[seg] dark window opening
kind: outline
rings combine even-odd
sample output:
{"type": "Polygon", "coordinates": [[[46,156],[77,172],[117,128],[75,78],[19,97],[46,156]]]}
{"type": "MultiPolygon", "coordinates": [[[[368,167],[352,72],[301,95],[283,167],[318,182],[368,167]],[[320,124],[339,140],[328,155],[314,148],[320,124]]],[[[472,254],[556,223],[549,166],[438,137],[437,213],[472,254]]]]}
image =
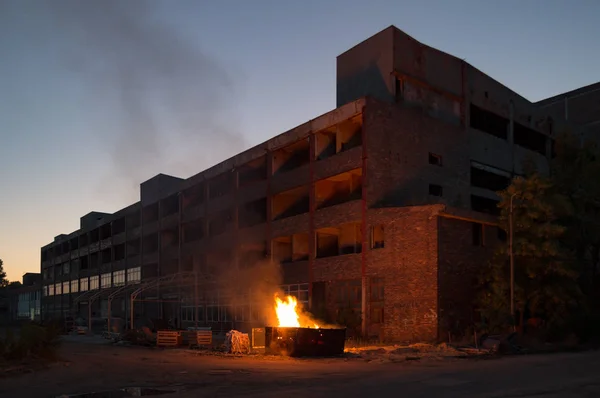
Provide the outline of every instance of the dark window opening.
{"type": "Polygon", "coordinates": [[[315,183],[315,198],[317,210],[323,208],[336,205],[350,201],[362,198],[362,169],[355,169],[350,171],[333,176],[326,179],[320,180],[315,183]]]}
{"type": "Polygon", "coordinates": [[[160,231],[160,242],[161,248],[169,248],[169,247],[173,248],[179,246],[179,228],[172,228],[168,229],[160,231]]]}
{"type": "Polygon", "coordinates": [[[506,140],[508,136],[508,131],[509,121],[508,119],[478,107],[470,103],[470,127],[487,133],[502,139],[506,140]]]}
{"type": "Polygon", "coordinates": [[[483,165],[478,163],[472,162],[470,170],[470,181],[472,186],[491,190],[497,192],[505,189],[510,185],[511,179],[508,172],[488,166],[483,165]]]}
{"type": "Polygon", "coordinates": [[[99,241],[100,237],[100,230],[97,228],[88,233],[90,234],[90,243],[95,243],[99,241]]]}
{"type": "Polygon", "coordinates": [[[471,195],[471,209],[476,211],[493,215],[500,215],[500,210],[498,206],[499,201],[497,200],[487,198],[476,195],[471,195]]]}
{"type": "Polygon", "coordinates": [[[87,270],[89,267],[89,260],[87,256],[83,256],[85,257],[80,257],[80,269],[83,270],[87,270]]]}
{"type": "Polygon", "coordinates": [[[143,223],[149,223],[157,221],[159,217],[159,206],[158,202],[145,206],[142,210],[143,223]]]}
{"type": "Polygon", "coordinates": [[[316,233],[317,249],[317,258],[321,258],[339,255],[339,230],[332,228],[328,228],[316,233]]]}
{"type": "Polygon", "coordinates": [[[536,131],[528,127],[522,125],[518,123],[514,123],[514,143],[522,147],[541,154],[545,156],[546,152],[546,141],[547,137],[543,134],[536,131]]]}
{"type": "Polygon", "coordinates": [[[138,238],[137,239],[131,240],[127,242],[127,257],[131,257],[140,255],[141,249],[141,240],[142,239],[138,238]]]}
{"type": "Polygon", "coordinates": [[[158,249],[158,233],[152,233],[154,234],[149,234],[143,237],[143,253],[145,254],[149,254],[154,253],[159,250],[158,249]]]}
{"type": "Polygon", "coordinates": [[[129,230],[139,227],[141,224],[141,214],[140,210],[136,210],[131,214],[126,217],[127,228],[129,230]]]}
{"type": "Polygon", "coordinates": [[[497,236],[499,241],[506,242],[507,240],[507,232],[503,229],[499,227],[497,227],[497,236]]]}
{"type": "Polygon", "coordinates": [[[201,183],[193,186],[183,191],[183,195],[182,204],[184,209],[185,209],[197,206],[204,202],[205,188],[205,183],[201,183]]]}
{"type": "Polygon", "coordinates": [[[111,249],[109,248],[102,250],[101,254],[101,258],[102,264],[106,264],[111,262],[112,260],[112,256],[111,249]]]}
{"type": "Polygon", "coordinates": [[[239,228],[245,228],[264,223],[267,219],[267,198],[262,198],[257,200],[240,205],[238,212],[239,222],[239,228]]]}
{"type": "Polygon", "coordinates": [[[309,163],[310,161],[310,152],[309,139],[307,138],[299,141],[293,144],[275,151],[272,157],[272,170],[273,174],[293,170],[309,163]]]}
{"type": "Polygon", "coordinates": [[[188,243],[202,239],[204,236],[204,223],[203,219],[200,219],[187,223],[182,226],[183,230],[184,243],[188,243]]]}
{"type": "Polygon", "coordinates": [[[337,136],[338,148],[337,152],[343,152],[362,145],[362,132],[363,124],[361,115],[356,117],[346,120],[338,124],[337,129],[337,136]]]}
{"type": "Polygon", "coordinates": [[[232,178],[233,174],[230,170],[215,177],[209,181],[208,186],[209,194],[209,198],[212,199],[218,198],[226,195],[232,192],[233,188],[233,180],[232,178]]]}
{"type": "Polygon", "coordinates": [[[385,241],[384,226],[382,225],[371,226],[371,249],[375,249],[384,248],[385,245],[385,241]]]}
{"type": "Polygon", "coordinates": [[[440,155],[429,152],[429,164],[440,166],[442,166],[442,156],[440,155]]]}
{"type": "Polygon", "coordinates": [[[119,244],[114,247],[114,260],[116,261],[123,260],[125,257],[125,244],[119,244]]]}
{"type": "Polygon", "coordinates": [[[309,196],[309,190],[308,186],[303,186],[277,194],[272,199],[272,219],[277,220],[302,214],[309,212],[309,205],[310,201],[309,196]]]}
{"type": "Polygon", "coordinates": [[[242,186],[257,181],[265,180],[267,177],[267,167],[266,156],[263,156],[239,167],[238,172],[238,177],[239,185],[242,186]]]}
{"type": "Polygon", "coordinates": [[[174,214],[179,213],[179,194],[174,194],[164,199],[160,202],[160,206],[161,218],[174,214]]]}
{"type": "Polygon", "coordinates": [[[71,239],[69,245],[70,245],[70,249],[71,251],[76,250],[79,248],[79,241],[78,237],[75,237],[71,239]]]}
{"type": "Polygon", "coordinates": [[[280,263],[284,263],[291,262],[293,258],[292,240],[291,237],[280,237],[273,240],[273,256],[274,260],[280,263]]]}
{"type": "Polygon", "coordinates": [[[125,232],[125,223],[126,225],[125,216],[113,221],[112,228],[112,234],[115,235],[125,232]]]}
{"type": "Polygon", "coordinates": [[[100,236],[101,240],[104,240],[110,238],[112,233],[111,229],[111,225],[110,223],[106,223],[100,227],[100,236]]]}
{"type": "Polygon", "coordinates": [[[482,246],[484,245],[483,238],[483,224],[476,223],[472,223],[472,244],[475,246],[482,246]]]}
{"type": "Polygon", "coordinates": [[[316,133],[315,136],[316,143],[315,144],[315,154],[317,160],[322,160],[332,156],[337,153],[337,140],[336,127],[334,126],[326,130],[316,133]]]}
{"type": "Polygon", "coordinates": [[[362,249],[362,231],[360,223],[347,223],[342,225],[338,228],[339,232],[339,253],[342,255],[346,254],[361,253],[362,249]]]}
{"type": "Polygon", "coordinates": [[[440,197],[443,196],[443,187],[439,185],[433,184],[429,184],[429,195],[436,196],[440,197]]]}
{"type": "Polygon", "coordinates": [[[212,237],[225,233],[233,219],[231,210],[227,209],[220,212],[215,216],[209,220],[208,229],[209,236],[212,237]]]}

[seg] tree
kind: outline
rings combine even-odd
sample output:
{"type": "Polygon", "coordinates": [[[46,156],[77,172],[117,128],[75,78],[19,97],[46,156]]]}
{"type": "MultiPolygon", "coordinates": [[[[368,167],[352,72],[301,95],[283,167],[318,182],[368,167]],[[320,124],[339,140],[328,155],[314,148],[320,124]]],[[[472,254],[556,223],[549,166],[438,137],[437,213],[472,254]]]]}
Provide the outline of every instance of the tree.
{"type": "MultiPolygon", "coordinates": [[[[509,224],[511,197],[513,206],[513,238],[515,311],[519,316],[521,325],[525,316],[540,317],[546,320],[549,324],[558,326],[564,323],[571,309],[576,306],[581,294],[577,282],[578,272],[574,268],[573,256],[570,250],[561,243],[567,230],[560,222],[571,214],[572,210],[569,202],[556,187],[551,179],[534,172],[529,176],[515,178],[507,189],[499,193],[501,197],[499,222],[502,228],[509,233],[509,224]]],[[[502,245],[482,275],[482,289],[479,302],[483,317],[489,322],[489,328],[495,332],[508,326],[510,320],[510,274],[508,245],[502,245]]]]}
{"type": "Polygon", "coordinates": [[[3,262],[0,258],[0,288],[6,287],[8,284],[7,275],[3,268],[3,262]]]}

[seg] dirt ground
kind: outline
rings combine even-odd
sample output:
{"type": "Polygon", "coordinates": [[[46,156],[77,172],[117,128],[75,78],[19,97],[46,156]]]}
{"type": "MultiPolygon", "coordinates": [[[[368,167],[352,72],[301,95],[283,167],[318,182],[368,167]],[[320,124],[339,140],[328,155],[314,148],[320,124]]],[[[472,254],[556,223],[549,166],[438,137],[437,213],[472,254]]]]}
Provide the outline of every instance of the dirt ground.
{"type": "Polygon", "coordinates": [[[572,354],[535,355],[489,359],[477,358],[461,359],[453,355],[422,354],[400,350],[393,354],[380,349],[349,353],[343,358],[311,359],[296,359],[258,356],[228,357],[196,353],[186,350],[169,350],[111,345],[104,340],[83,336],[69,336],[60,351],[64,361],[34,372],[0,378],[0,397],[52,397],[69,394],[116,390],[126,387],[146,386],[166,389],[173,392],[159,397],[283,397],[342,397],[346,398],[371,396],[392,397],[600,397],[600,352],[594,351],[572,354]]]}

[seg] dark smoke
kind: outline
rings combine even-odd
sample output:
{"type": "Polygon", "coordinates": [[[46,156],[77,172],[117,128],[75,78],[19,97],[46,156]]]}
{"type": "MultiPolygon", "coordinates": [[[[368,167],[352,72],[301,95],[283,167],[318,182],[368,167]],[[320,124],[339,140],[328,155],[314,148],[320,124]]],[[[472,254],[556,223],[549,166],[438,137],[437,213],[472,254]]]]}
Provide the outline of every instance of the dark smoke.
{"type": "MultiPolygon", "coordinates": [[[[103,133],[98,139],[106,149],[112,172],[107,178],[112,189],[116,178],[127,187],[127,193],[137,192],[140,182],[160,172],[174,173],[187,177],[242,150],[246,146],[242,137],[231,127],[234,86],[229,75],[217,61],[203,52],[176,28],[176,21],[163,21],[165,13],[160,10],[160,5],[168,12],[170,2],[139,0],[59,0],[30,2],[26,0],[2,0],[1,9],[10,8],[13,14],[22,17],[22,21],[29,29],[38,30],[40,40],[56,49],[63,65],[82,80],[90,112],[101,113],[106,123],[101,126],[90,126],[103,133]],[[45,25],[47,31],[39,33],[40,25],[45,25]]],[[[202,11],[181,9],[180,14],[202,11]]],[[[201,1],[195,5],[201,8],[201,1]]]]}

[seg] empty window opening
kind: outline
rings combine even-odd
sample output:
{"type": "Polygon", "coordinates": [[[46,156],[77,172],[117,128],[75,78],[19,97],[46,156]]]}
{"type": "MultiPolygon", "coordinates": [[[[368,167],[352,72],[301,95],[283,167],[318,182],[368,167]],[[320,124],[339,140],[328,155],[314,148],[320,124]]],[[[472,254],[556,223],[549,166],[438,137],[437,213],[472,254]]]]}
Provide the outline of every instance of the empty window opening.
{"type": "Polygon", "coordinates": [[[442,197],[443,195],[443,187],[439,185],[435,184],[429,184],[429,195],[433,196],[442,197]]]}
{"type": "Polygon", "coordinates": [[[310,248],[309,245],[309,233],[302,233],[300,234],[296,234],[292,235],[292,261],[304,261],[309,259],[310,248]]]}
{"type": "Polygon", "coordinates": [[[315,183],[315,197],[317,209],[323,208],[362,198],[362,169],[359,168],[324,179],[320,180],[315,183]]]}
{"type": "Polygon", "coordinates": [[[205,183],[201,183],[193,186],[183,191],[183,195],[182,204],[184,209],[192,208],[201,204],[204,202],[205,188],[205,183]]]}
{"type": "Polygon", "coordinates": [[[297,188],[279,193],[272,198],[272,216],[273,220],[281,219],[309,212],[309,186],[303,186],[297,188]]]}
{"type": "Polygon", "coordinates": [[[99,252],[95,252],[90,254],[90,267],[93,268],[97,268],[100,264],[100,254],[99,252]]]}
{"type": "Polygon", "coordinates": [[[287,237],[278,237],[273,240],[273,258],[276,262],[283,263],[292,262],[292,240],[289,236],[287,237]]]}
{"type": "Polygon", "coordinates": [[[145,224],[157,221],[159,217],[159,207],[158,202],[145,206],[142,210],[143,223],[145,224]]]}
{"type": "Polygon", "coordinates": [[[219,212],[210,219],[208,225],[208,232],[210,237],[216,236],[225,233],[232,222],[233,221],[231,209],[227,209],[219,212]]]}
{"type": "Polygon", "coordinates": [[[471,163],[470,176],[470,181],[472,186],[491,190],[497,192],[505,189],[510,185],[511,179],[511,175],[509,172],[493,167],[472,161],[471,163]]]}
{"type": "Polygon", "coordinates": [[[498,206],[499,201],[497,200],[487,198],[476,195],[471,195],[471,209],[476,211],[493,215],[500,215],[500,210],[498,206]]]}
{"type": "Polygon", "coordinates": [[[68,275],[70,272],[70,263],[68,262],[66,262],[62,264],[63,270],[63,275],[68,275]]]}
{"type": "Polygon", "coordinates": [[[429,157],[428,155],[429,163],[430,164],[440,166],[442,166],[442,156],[440,155],[429,152],[429,157]]]}
{"type": "Polygon", "coordinates": [[[110,248],[108,248],[101,251],[101,258],[102,264],[106,264],[111,262],[112,260],[112,253],[110,248]]]}
{"type": "Polygon", "coordinates": [[[371,249],[377,249],[384,248],[385,242],[384,226],[382,225],[371,226],[371,234],[370,245],[371,249]]]}
{"type": "Polygon", "coordinates": [[[141,224],[141,212],[140,210],[136,210],[131,214],[127,215],[126,219],[127,229],[130,230],[139,227],[141,224]]]}
{"type": "Polygon", "coordinates": [[[310,162],[310,152],[309,139],[307,138],[286,147],[277,150],[273,152],[272,165],[272,173],[275,174],[295,169],[307,164],[310,162]]]}
{"type": "Polygon", "coordinates": [[[231,251],[214,251],[206,254],[206,267],[209,273],[218,273],[220,269],[226,269],[230,267],[232,262],[231,251]]]}
{"type": "Polygon", "coordinates": [[[182,226],[183,232],[183,238],[184,243],[188,243],[200,240],[200,239],[204,238],[204,225],[205,223],[203,219],[198,219],[187,223],[182,226]]]}
{"type": "Polygon", "coordinates": [[[507,232],[503,229],[499,227],[497,227],[497,236],[498,240],[502,242],[506,242],[507,240],[507,232]]]}
{"type": "Polygon", "coordinates": [[[483,224],[477,223],[472,223],[472,244],[475,246],[484,246],[484,228],[483,224]]]}
{"type": "Polygon", "coordinates": [[[336,228],[324,228],[316,231],[317,258],[321,258],[339,255],[339,237],[340,231],[336,228]]]}
{"type": "Polygon", "coordinates": [[[239,228],[245,228],[264,223],[267,219],[267,198],[262,198],[257,200],[250,202],[245,203],[239,206],[238,212],[239,228]]]}
{"type": "Polygon", "coordinates": [[[525,126],[518,123],[514,123],[514,143],[522,147],[541,154],[545,156],[546,152],[546,142],[547,138],[545,135],[525,126]]]}
{"type": "Polygon", "coordinates": [[[160,239],[161,249],[169,248],[173,248],[179,246],[179,228],[175,227],[176,228],[172,228],[166,229],[161,231],[160,239]]]}
{"type": "Polygon", "coordinates": [[[341,122],[337,127],[337,152],[342,152],[362,145],[362,131],[363,125],[362,116],[360,115],[341,122]]]}
{"type": "Polygon", "coordinates": [[[89,238],[90,243],[95,243],[99,241],[100,237],[100,232],[99,228],[97,228],[89,232],[90,240],[89,238]]]}
{"type": "Polygon", "coordinates": [[[337,130],[336,125],[327,129],[319,132],[315,134],[315,151],[316,159],[319,160],[325,159],[334,155],[337,153],[337,130]]]}
{"type": "Polygon", "coordinates": [[[114,246],[113,251],[114,251],[113,256],[114,254],[114,260],[117,261],[125,259],[125,246],[127,246],[123,243],[124,244],[121,244],[114,246]]]}
{"type": "Polygon", "coordinates": [[[509,121],[508,119],[476,106],[470,103],[470,127],[487,133],[502,139],[506,140],[508,136],[508,131],[509,121]]]}
{"type": "Polygon", "coordinates": [[[162,259],[160,265],[160,276],[164,276],[171,275],[178,273],[179,267],[179,263],[178,259],[174,258],[175,259],[171,258],[172,259],[162,259]]]}
{"type": "Polygon", "coordinates": [[[249,268],[254,266],[258,263],[266,260],[267,254],[267,241],[261,241],[263,242],[245,243],[241,244],[239,248],[240,256],[239,254],[238,265],[241,268],[249,268]]]}
{"type": "Polygon", "coordinates": [[[41,255],[42,261],[44,262],[49,260],[49,250],[42,250],[41,255]]]}
{"type": "Polygon", "coordinates": [[[233,175],[232,171],[227,171],[209,180],[208,184],[209,198],[213,199],[225,196],[229,194],[233,191],[233,175]]]}
{"type": "Polygon", "coordinates": [[[112,222],[112,234],[115,235],[120,234],[125,232],[126,223],[125,221],[125,217],[122,217],[112,222]]]}
{"type": "Polygon", "coordinates": [[[141,240],[142,239],[138,238],[136,239],[130,240],[126,243],[127,247],[127,257],[131,257],[140,255],[141,249],[141,240]]]}
{"type": "Polygon", "coordinates": [[[78,237],[75,237],[71,239],[69,245],[70,245],[70,249],[71,251],[76,250],[79,248],[79,241],[78,237]]]}
{"type": "Polygon", "coordinates": [[[266,156],[262,156],[254,160],[243,165],[238,168],[238,176],[239,186],[244,186],[253,182],[265,180],[267,177],[267,165],[266,156]]]}
{"type": "Polygon", "coordinates": [[[160,207],[161,217],[164,217],[175,214],[179,212],[179,194],[175,194],[163,199],[160,203],[160,207]]]}
{"type": "Polygon", "coordinates": [[[338,238],[339,244],[339,252],[341,255],[345,254],[360,253],[362,250],[362,232],[360,223],[348,223],[340,225],[339,230],[339,234],[338,238]]]}
{"type": "Polygon", "coordinates": [[[370,302],[384,302],[384,278],[380,277],[375,277],[370,279],[370,302]]]}
{"type": "Polygon", "coordinates": [[[158,233],[154,233],[146,235],[143,238],[143,254],[148,254],[155,253],[158,249],[158,233]]]}
{"type": "Polygon", "coordinates": [[[112,233],[111,229],[111,225],[110,223],[106,223],[100,227],[100,239],[103,240],[108,239],[111,237],[112,233]]]}
{"type": "Polygon", "coordinates": [[[87,256],[83,256],[85,257],[80,257],[80,269],[83,270],[87,270],[89,267],[89,260],[87,256]]]}
{"type": "MultiPolygon", "coordinates": [[[[68,240],[67,242],[62,243],[61,251],[64,255],[64,253],[69,253],[70,249],[68,240]]],[[[108,227],[110,228],[110,226],[108,227]]],[[[110,229],[108,230],[110,231],[110,229]]]]}

